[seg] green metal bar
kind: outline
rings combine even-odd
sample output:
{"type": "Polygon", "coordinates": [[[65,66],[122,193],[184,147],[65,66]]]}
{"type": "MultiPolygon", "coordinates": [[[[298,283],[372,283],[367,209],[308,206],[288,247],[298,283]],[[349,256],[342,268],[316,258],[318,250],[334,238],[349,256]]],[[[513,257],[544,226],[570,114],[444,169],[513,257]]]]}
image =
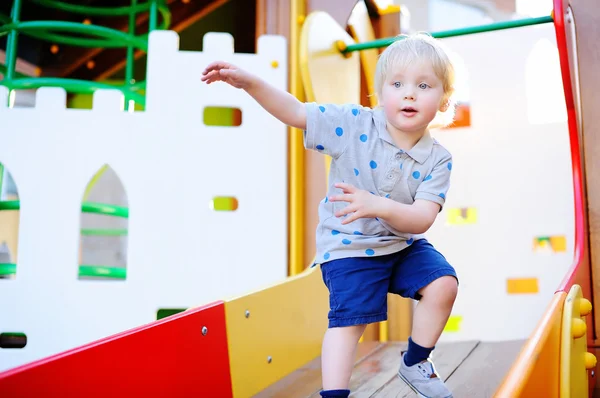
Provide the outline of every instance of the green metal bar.
{"type": "Polygon", "coordinates": [[[131,99],[137,103],[145,105],[145,97],[137,92],[128,89],[127,87],[111,85],[93,81],[86,81],[73,79],[46,77],[40,77],[36,78],[19,78],[11,80],[4,80],[0,81],[0,85],[6,86],[10,89],[30,89],[42,87],[61,87],[69,92],[90,94],[99,89],[117,89],[121,91],[127,100],[131,99]]]}
{"type": "MultiPolygon", "coordinates": [[[[545,16],[543,17],[531,18],[493,23],[484,25],[450,30],[431,33],[431,36],[435,38],[445,38],[494,31],[541,24],[554,22],[552,16],[545,16]]],[[[403,39],[403,36],[392,37],[374,40],[372,41],[347,45],[345,48],[339,50],[343,53],[347,53],[351,52],[385,47],[391,44],[395,41],[403,39]]]]}
{"type": "Polygon", "coordinates": [[[38,31],[43,31],[44,37],[50,40],[61,40],[62,43],[76,45],[80,43],[84,45],[89,42],[96,46],[101,44],[96,40],[90,42],[91,39],[79,38],[54,34],[48,32],[45,30],[57,30],[74,33],[81,33],[94,35],[108,40],[102,42],[102,46],[119,47],[124,47],[131,45],[147,52],[148,42],[138,37],[132,37],[126,33],[102,26],[92,25],[88,25],[81,23],[58,21],[39,21],[13,22],[6,25],[0,26],[0,35],[15,29],[20,32],[27,33],[38,31]]]}
{"type": "Polygon", "coordinates": [[[112,237],[117,236],[128,236],[128,229],[81,229],[81,236],[108,236],[112,237]]]}
{"type": "MultiPolygon", "coordinates": [[[[124,268],[113,267],[93,265],[80,265],[78,275],[81,277],[104,277],[118,279],[126,279],[127,270],[124,268]]],[[[13,263],[0,263],[0,276],[8,276],[15,275],[17,266],[13,263]]]]}
{"type": "MultiPolygon", "coordinates": [[[[18,33],[16,30],[9,29],[9,34],[7,39],[6,50],[6,66],[7,68],[6,72],[5,79],[11,79],[15,77],[17,53],[18,33]]],[[[21,0],[14,0],[13,5],[11,12],[11,22],[9,26],[13,24],[18,24],[20,20],[21,4],[21,0]]],[[[0,27],[1,32],[3,27],[0,27]]]]}
{"type": "MultiPolygon", "coordinates": [[[[113,205],[90,202],[83,202],[82,205],[81,211],[85,213],[91,213],[110,216],[120,217],[124,218],[128,218],[129,214],[129,209],[125,207],[113,205]]],[[[14,200],[12,201],[0,201],[0,211],[5,210],[20,210],[20,200],[14,200]]]]}
{"type": "Polygon", "coordinates": [[[149,0],[150,4],[149,17],[149,32],[153,31],[157,29],[157,17],[158,5],[156,0],[149,0]]]}
{"type": "MultiPolygon", "coordinates": [[[[125,84],[128,88],[129,86],[134,83],[134,64],[135,60],[134,55],[134,46],[128,46],[127,51],[127,55],[125,75],[125,84]]],[[[136,13],[132,11],[129,15],[129,35],[135,36],[136,24],[136,13]]],[[[137,0],[131,0],[131,8],[134,8],[137,3],[137,0]]],[[[126,103],[126,109],[130,111],[130,104],[128,100],[126,103]]],[[[135,108],[135,105],[132,106],[135,108]]]]}

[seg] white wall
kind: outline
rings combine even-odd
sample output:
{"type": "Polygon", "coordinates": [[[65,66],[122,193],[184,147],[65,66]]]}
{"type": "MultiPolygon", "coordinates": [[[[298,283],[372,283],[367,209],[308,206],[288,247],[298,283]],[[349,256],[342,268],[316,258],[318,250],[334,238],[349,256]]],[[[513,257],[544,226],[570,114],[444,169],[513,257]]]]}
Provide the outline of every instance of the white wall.
{"type": "Polygon", "coordinates": [[[66,109],[66,95],[61,89],[39,89],[34,108],[4,108],[7,92],[0,86],[0,160],[14,176],[21,202],[17,279],[0,280],[0,332],[24,332],[28,339],[25,349],[0,350],[0,371],[155,320],[158,308],[184,308],[236,296],[284,279],[287,274],[287,128],[267,113],[244,92],[223,84],[206,85],[200,81],[201,72],[209,62],[219,59],[230,61],[267,78],[275,87],[286,88],[287,68],[286,41],[281,37],[260,37],[257,54],[233,54],[233,40],[229,34],[207,34],[204,39],[204,52],[179,52],[177,34],[168,31],[151,33],[148,59],[147,112],[121,112],[123,99],[118,91],[96,91],[93,110],[66,109]],[[115,170],[124,185],[130,209],[126,281],[82,281],[77,279],[81,199],[91,176],[106,162],[115,170]],[[228,106],[241,108],[243,121],[240,127],[208,127],[202,124],[204,106],[228,106]],[[236,212],[215,212],[209,208],[213,196],[235,196],[240,204],[236,212]],[[271,67],[272,61],[278,61],[278,68],[271,67]]]}

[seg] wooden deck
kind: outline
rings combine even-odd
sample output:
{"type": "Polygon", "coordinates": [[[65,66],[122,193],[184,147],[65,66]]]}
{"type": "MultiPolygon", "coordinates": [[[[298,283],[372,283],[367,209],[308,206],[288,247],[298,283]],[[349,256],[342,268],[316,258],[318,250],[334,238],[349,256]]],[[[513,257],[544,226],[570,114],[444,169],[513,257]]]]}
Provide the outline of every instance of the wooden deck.
{"type": "MultiPolygon", "coordinates": [[[[456,398],[471,397],[483,398],[492,396],[520,351],[524,341],[488,342],[469,341],[469,342],[439,343],[432,356],[437,370],[444,379],[456,398]]],[[[352,393],[351,397],[361,398],[366,397],[416,397],[415,393],[396,375],[399,363],[400,351],[406,348],[406,343],[388,343],[368,342],[359,344],[356,363],[350,385],[352,393]]],[[[320,357],[316,359],[254,396],[258,398],[320,397],[318,392],[321,388],[321,376],[320,357]]]]}

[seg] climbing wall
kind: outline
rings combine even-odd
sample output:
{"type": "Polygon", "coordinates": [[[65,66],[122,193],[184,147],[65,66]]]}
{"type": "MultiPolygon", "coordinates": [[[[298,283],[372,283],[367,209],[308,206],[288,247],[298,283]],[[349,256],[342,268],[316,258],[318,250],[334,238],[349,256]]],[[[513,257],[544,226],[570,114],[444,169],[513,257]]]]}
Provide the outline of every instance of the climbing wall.
{"type": "Polygon", "coordinates": [[[123,112],[123,98],[119,91],[96,91],[92,110],[66,109],[66,94],[61,88],[39,88],[34,108],[6,108],[8,91],[0,86],[0,162],[7,167],[17,186],[21,203],[16,278],[0,279],[0,283],[0,333],[25,333],[28,344],[22,349],[0,350],[0,371],[156,320],[159,309],[183,309],[220,299],[237,296],[284,279],[287,274],[287,128],[263,110],[248,94],[224,84],[207,85],[200,81],[201,72],[212,60],[227,60],[268,79],[271,84],[284,90],[287,86],[286,41],[280,36],[259,37],[257,54],[235,54],[231,35],[211,32],[204,37],[203,52],[179,51],[177,33],[159,30],[150,35],[148,60],[146,112],[123,112]],[[122,182],[129,210],[125,279],[101,280],[78,279],[82,198],[92,176],[107,163],[122,182]],[[235,108],[241,119],[237,126],[205,125],[203,115],[213,107],[235,108]]]}

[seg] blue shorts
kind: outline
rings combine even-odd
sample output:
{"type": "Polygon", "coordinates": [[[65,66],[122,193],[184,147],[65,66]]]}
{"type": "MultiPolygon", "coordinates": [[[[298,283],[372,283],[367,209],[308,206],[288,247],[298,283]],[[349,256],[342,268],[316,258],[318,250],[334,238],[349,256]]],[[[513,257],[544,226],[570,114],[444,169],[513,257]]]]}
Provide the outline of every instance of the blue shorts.
{"type": "Polygon", "coordinates": [[[439,252],[425,239],[419,239],[405,249],[399,252],[375,257],[358,257],[333,260],[321,265],[323,279],[330,293],[330,310],[328,316],[330,328],[366,324],[387,320],[387,292],[417,300],[421,298],[418,291],[440,277],[447,276],[453,276],[458,280],[455,270],[439,252]]]}

